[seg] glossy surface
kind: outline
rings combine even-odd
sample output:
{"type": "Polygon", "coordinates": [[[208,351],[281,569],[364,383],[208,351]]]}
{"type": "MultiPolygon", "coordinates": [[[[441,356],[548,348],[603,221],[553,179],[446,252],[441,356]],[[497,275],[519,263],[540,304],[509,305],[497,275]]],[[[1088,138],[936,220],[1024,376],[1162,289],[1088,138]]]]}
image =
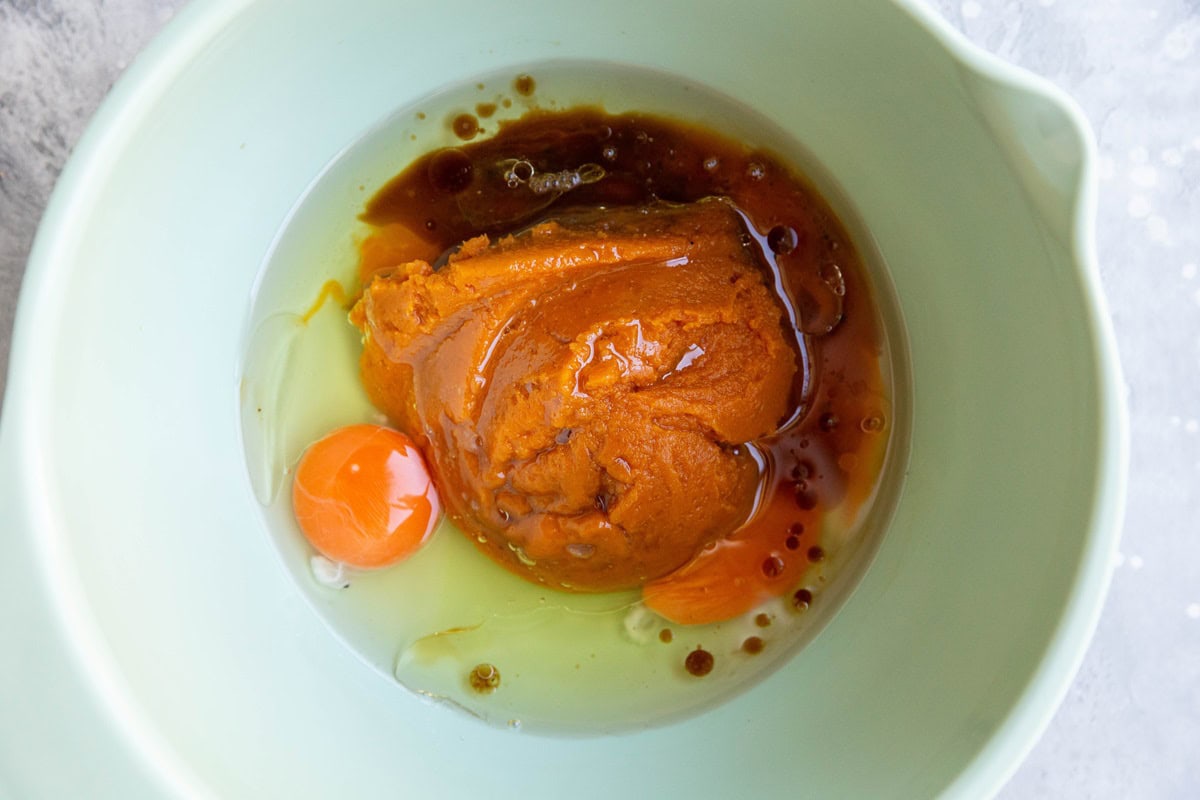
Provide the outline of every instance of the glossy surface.
{"type": "Polygon", "coordinates": [[[360,246],[360,278],[373,281],[351,317],[364,333],[363,380],[374,404],[420,439],[439,471],[455,521],[484,552],[513,571],[554,587],[582,591],[640,587],[652,579],[651,606],[678,623],[727,619],[794,588],[807,562],[784,546],[792,531],[818,536],[826,510],[839,507],[848,520],[873,492],[884,454],[891,403],[879,362],[886,346],[865,266],[843,225],[794,163],[713,130],[643,112],[612,114],[588,106],[557,112],[538,107],[516,119],[503,119],[483,142],[424,153],[371,197],[362,216],[372,229],[360,246]],[[699,556],[675,581],[667,574],[699,556]]]}
{"type": "Polygon", "coordinates": [[[364,330],[364,380],[375,403],[420,437],[435,463],[451,516],[485,553],[514,572],[558,590],[603,591],[637,588],[686,564],[706,545],[730,534],[754,513],[761,472],[752,449],[785,420],[798,361],[778,298],[741,240],[742,225],[734,209],[716,201],[680,208],[612,210],[557,217],[513,238],[473,240],[436,272],[424,261],[412,262],[370,284],[353,317],[364,330]]]}
{"type": "Polygon", "coordinates": [[[425,542],[440,520],[440,502],[420,452],[408,437],[396,431],[377,426],[359,425],[337,429],[308,447],[298,463],[293,483],[293,509],[300,527],[309,543],[329,560],[355,567],[374,568],[390,565],[415,553],[425,542]]]}

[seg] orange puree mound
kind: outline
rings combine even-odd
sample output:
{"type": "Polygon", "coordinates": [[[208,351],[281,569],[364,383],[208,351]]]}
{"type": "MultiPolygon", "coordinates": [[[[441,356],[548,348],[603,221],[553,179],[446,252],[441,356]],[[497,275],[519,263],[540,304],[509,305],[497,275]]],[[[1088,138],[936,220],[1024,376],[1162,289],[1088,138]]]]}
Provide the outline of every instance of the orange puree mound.
{"type": "Polygon", "coordinates": [[[364,334],[363,380],[372,401],[419,441],[437,477],[443,503],[457,524],[487,554],[519,575],[576,592],[634,588],[683,566],[705,546],[740,527],[752,510],[762,477],[749,442],[774,432],[788,412],[798,362],[781,306],[749,248],[737,211],[721,200],[704,200],[691,204],[570,212],[516,235],[468,240],[438,271],[425,261],[412,261],[374,279],[351,315],[364,334]]]}

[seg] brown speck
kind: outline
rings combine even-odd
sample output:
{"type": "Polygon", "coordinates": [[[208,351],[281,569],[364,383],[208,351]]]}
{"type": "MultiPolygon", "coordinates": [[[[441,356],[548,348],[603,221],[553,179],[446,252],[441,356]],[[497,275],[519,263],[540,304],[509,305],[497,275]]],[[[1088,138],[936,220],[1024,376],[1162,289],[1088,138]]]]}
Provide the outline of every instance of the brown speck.
{"type": "Polygon", "coordinates": [[[798,481],[804,481],[812,477],[816,471],[815,465],[805,459],[797,461],[790,473],[793,480],[798,481]]]}
{"type": "Polygon", "coordinates": [[[764,560],[761,567],[764,576],[768,578],[776,578],[783,573],[786,565],[782,558],[777,555],[771,555],[764,560]]]}
{"type": "Polygon", "coordinates": [[[511,98],[502,98],[501,103],[502,107],[506,108],[510,108],[512,104],[511,98]]]}
{"type": "Polygon", "coordinates": [[[519,95],[527,97],[533,94],[536,87],[536,83],[533,77],[527,74],[521,74],[516,77],[513,84],[514,91],[519,95]]]}
{"type": "Polygon", "coordinates": [[[767,239],[768,246],[776,255],[786,255],[795,250],[798,244],[798,236],[795,230],[788,226],[779,225],[774,227],[768,232],[767,239]]]}
{"type": "Polygon", "coordinates": [[[798,507],[804,510],[811,510],[816,507],[818,501],[815,492],[808,489],[807,484],[801,482],[796,485],[795,490],[795,499],[798,507]]]}
{"type": "Polygon", "coordinates": [[[837,415],[831,412],[827,412],[820,417],[818,422],[820,429],[826,432],[831,432],[836,429],[839,423],[839,419],[837,415]]]}
{"type": "Polygon", "coordinates": [[[766,613],[759,613],[755,618],[755,622],[758,627],[769,627],[772,621],[770,615],[766,613]]]}
{"type": "Polygon", "coordinates": [[[807,552],[807,557],[809,561],[814,563],[822,561],[825,556],[825,554],[822,548],[818,546],[811,546],[807,552]]]}
{"type": "Polygon", "coordinates": [[[471,688],[482,694],[490,693],[500,686],[500,673],[494,665],[487,663],[480,663],[472,670],[468,678],[471,688]]]}
{"type": "Polygon", "coordinates": [[[426,118],[426,114],[423,112],[417,112],[416,117],[419,120],[423,120],[426,118]]]}
{"type": "Polygon", "coordinates": [[[464,113],[456,116],[451,123],[451,128],[456,136],[463,140],[469,140],[475,137],[479,132],[479,126],[477,118],[470,114],[464,113]]]}
{"type": "Polygon", "coordinates": [[[480,103],[475,106],[475,110],[478,117],[483,118],[489,118],[496,112],[497,108],[496,103],[480,103]]]}
{"type": "Polygon", "coordinates": [[[671,630],[667,628],[663,628],[665,629],[660,630],[658,638],[663,643],[670,643],[673,639],[673,634],[671,630]]]}
{"type": "Polygon", "coordinates": [[[813,600],[813,596],[810,590],[801,588],[795,592],[792,599],[794,608],[798,610],[805,610],[810,607],[813,600]]]}
{"type": "Polygon", "coordinates": [[[481,91],[485,89],[485,84],[481,82],[476,84],[476,88],[481,91]]]}
{"type": "Polygon", "coordinates": [[[698,677],[702,677],[708,674],[712,671],[714,664],[714,658],[712,654],[698,646],[696,649],[688,654],[685,660],[685,669],[692,675],[698,677]]]}
{"type": "Polygon", "coordinates": [[[764,640],[757,636],[752,636],[743,641],[742,647],[743,651],[752,655],[762,652],[765,646],[764,640]]]}

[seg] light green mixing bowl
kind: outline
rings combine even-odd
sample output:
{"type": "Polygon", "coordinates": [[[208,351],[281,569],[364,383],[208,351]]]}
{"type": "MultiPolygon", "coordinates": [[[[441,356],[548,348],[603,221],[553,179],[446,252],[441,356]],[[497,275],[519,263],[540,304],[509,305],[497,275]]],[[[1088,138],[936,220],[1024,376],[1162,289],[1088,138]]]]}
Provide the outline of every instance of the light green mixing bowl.
{"type": "Polygon", "coordinates": [[[421,4],[379,0],[214,0],[189,6],[121,80],[65,170],[31,256],[19,312],[0,446],[0,522],[11,548],[0,564],[0,624],[16,657],[0,659],[0,684],[21,687],[0,719],[0,793],[14,796],[79,795],[581,797],[978,797],[996,790],[1033,742],[1070,682],[1100,608],[1121,515],[1126,436],[1118,367],[1092,257],[1093,145],[1076,108],[1055,89],[973,50],[916,2],[817,0],[718,2],[699,0],[421,4]],[[603,59],[676,72],[743,101],[791,132],[841,184],[889,265],[909,338],[913,386],[911,463],[894,522],[861,585],[826,630],[786,666],[747,693],[695,719],[643,733],[592,739],[537,738],[494,730],[420,702],[355,659],[318,620],[278,562],[261,527],[242,467],[233,394],[242,318],[260,261],[289,209],[326,162],[390,111],[440,86],[505,67],[563,58],[603,59]]]}

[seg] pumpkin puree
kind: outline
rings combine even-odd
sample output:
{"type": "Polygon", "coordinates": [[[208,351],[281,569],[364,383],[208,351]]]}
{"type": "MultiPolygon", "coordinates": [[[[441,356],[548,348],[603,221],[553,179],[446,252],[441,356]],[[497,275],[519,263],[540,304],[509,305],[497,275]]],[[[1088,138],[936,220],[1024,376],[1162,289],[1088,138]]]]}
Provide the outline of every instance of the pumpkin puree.
{"type": "Polygon", "coordinates": [[[422,442],[448,513],[485,553],[514,572],[556,588],[598,592],[638,587],[688,564],[708,543],[724,538],[748,519],[762,490],[762,455],[754,440],[772,435],[787,415],[798,368],[795,339],[785,327],[786,315],[749,247],[740,217],[728,202],[714,200],[568,212],[514,235],[472,237],[441,266],[415,259],[371,280],[350,318],[364,332],[363,382],[373,403],[422,442]]]}

